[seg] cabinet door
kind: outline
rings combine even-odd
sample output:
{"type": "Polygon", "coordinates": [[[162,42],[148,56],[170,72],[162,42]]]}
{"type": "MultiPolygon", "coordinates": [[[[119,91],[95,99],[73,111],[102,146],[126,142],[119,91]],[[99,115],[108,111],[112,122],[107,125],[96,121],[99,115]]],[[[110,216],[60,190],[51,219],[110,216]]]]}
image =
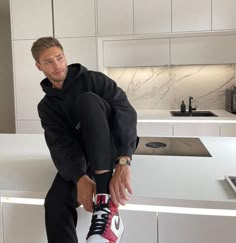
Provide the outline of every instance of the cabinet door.
{"type": "Polygon", "coordinates": [[[3,232],[3,219],[2,216],[3,218],[2,211],[2,204],[0,200],[0,243],[4,243],[3,232]]]}
{"type": "Polygon", "coordinates": [[[138,136],[147,136],[152,137],[168,136],[172,136],[172,124],[170,123],[160,123],[142,122],[138,122],[137,127],[137,132],[138,136]]]}
{"type": "Polygon", "coordinates": [[[221,124],[221,136],[230,137],[236,137],[236,124],[221,124]]]}
{"type": "Polygon", "coordinates": [[[14,61],[14,78],[15,88],[16,120],[33,120],[38,119],[37,105],[38,103],[44,95],[44,94],[40,86],[40,81],[45,77],[43,73],[38,70],[35,65],[35,62],[32,56],[30,51],[33,41],[24,40],[22,41],[16,41],[13,43],[14,51],[13,55],[14,61]]]}
{"type": "MultiPolygon", "coordinates": [[[[123,236],[121,241],[126,243],[147,242],[153,243],[157,242],[157,217],[155,212],[132,211],[124,210],[120,210],[120,214],[125,228],[123,236]]],[[[78,223],[77,228],[78,242],[85,243],[86,236],[88,232],[90,226],[92,214],[85,212],[84,208],[78,208],[78,223]]]]}
{"type": "Polygon", "coordinates": [[[11,0],[11,11],[12,29],[13,39],[34,39],[38,38],[42,36],[50,36],[53,34],[52,19],[52,6],[51,1],[45,0],[20,0],[22,1],[16,0],[11,0]]]}
{"type": "Polygon", "coordinates": [[[173,135],[176,136],[220,136],[220,124],[212,123],[182,123],[180,124],[174,124],[173,135]]]}
{"type": "Polygon", "coordinates": [[[3,215],[4,233],[5,243],[47,243],[46,236],[46,231],[44,223],[44,210],[43,206],[39,205],[31,205],[15,204],[3,203],[3,215]]]}
{"type": "Polygon", "coordinates": [[[223,0],[225,1],[219,0],[212,0],[212,30],[229,29],[236,29],[236,16],[235,12],[236,8],[236,1],[234,0],[223,0]]]}
{"type": "Polygon", "coordinates": [[[236,225],[236,217],[219,216],[211,215],[191,215],[185,214],[163,213],[158,213],[158,242],[163,243],[196,243],[223,243],[221,242],[234,243],[235,241],[236,233],[235,229],[236,225]]]}
{"type": "Polygon", "coordinates": [[[42,134],[43,132],[43,128],[42,128],[40,120],[18,120],[16,123],[16,132],[19,134],[42,134]]]}
{"type": "Polygon", "coordinates": [[[97,2],[98,28],[98,35],[101,36],[105,36],[133,34],[133,0],[118,0],[120,1],[112,0],[98,0],[97,2]]]}
{"type": "Polygon", "coordinates": [[[171,32],[171,0],[134,0],[134,33],[137,34],[155,33],[166,32],[171,32]]]}
{"type": "Polygon", "coordinates": [[[120,67],[143,66],[148,66],[169,65],[169,39],[144,39],[142,40],[132,40],[110,41],[104,41],[103,48],[104,46],[104,58],[103,62],[105,67],[120,67]]]}
{"type": "Polygon", "coordinates": [[[215,36],[203,37],[181,38],[175,38],[171,39],[171,64],[175,65],[184,64],[219,64],[236,63],[236,51],[235,47],[236,39],[236,35],[230,35],[228,36],[215,36]]]}
{"type": "Polygon", "coordinates": [[[211,0],[197,0],[199,1],[191,0],[172,0],[172,31],[174,32],[189,31],[196,31],[211,30],[211,0]]]}
{"type": "Polygon", "coordinates": [[[97,64],[96,45],[96,41],[95,37],[89,37],[85,38],[70,38],[60,39],[61,44],[62,43],[67,61],[68,64],[75,63],[80,63],[87,68],[93,70],[97,70],[97,64]]]}
{"type": "Polygon", "coordinates": [[[95,0],[88,0],[84,1],[82,0],[70,0],[69,4],[65,4],[65,0],[53,0],[54,12],[55,37],[76,37],[91,36],[95,36],[95,0]]]}

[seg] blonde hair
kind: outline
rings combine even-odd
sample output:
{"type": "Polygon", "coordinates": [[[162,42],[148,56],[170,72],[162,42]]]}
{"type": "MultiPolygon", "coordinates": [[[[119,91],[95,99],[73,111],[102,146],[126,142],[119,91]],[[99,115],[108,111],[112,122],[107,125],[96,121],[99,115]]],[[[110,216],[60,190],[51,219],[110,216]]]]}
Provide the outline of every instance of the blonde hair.
{"type": "Polygon", "coordinates": [[[53,47],[57,47],[61,49],[63,52],[63,48],[59,41],[56,38],[52,37],[42,37],[38,39],[33,43],[31,50],[32,55],[36,62],[39,62],[39,57],[40,53],[46,49],[53,47]]]}

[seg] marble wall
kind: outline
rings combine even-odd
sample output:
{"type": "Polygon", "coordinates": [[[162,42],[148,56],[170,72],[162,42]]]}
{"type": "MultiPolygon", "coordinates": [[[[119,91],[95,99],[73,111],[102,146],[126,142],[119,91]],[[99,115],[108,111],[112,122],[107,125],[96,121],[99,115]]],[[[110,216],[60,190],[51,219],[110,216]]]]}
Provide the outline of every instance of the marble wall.
{"type": "Polygon", "coordinates": [[[125,91],[129,99],[129,100],[136,110],[165,109],[179,109],[182,99],[188,106],[188,96],[194,96],[193,105],[196,105],[198,110],[213,109],[225,109],[225,90],[235,86],[236,65],[195,65],[193,66],[174,66],[152,67],[119,68],[110,68],[106,70],[106,74],[116,81],[118,85],[125,91]]]}

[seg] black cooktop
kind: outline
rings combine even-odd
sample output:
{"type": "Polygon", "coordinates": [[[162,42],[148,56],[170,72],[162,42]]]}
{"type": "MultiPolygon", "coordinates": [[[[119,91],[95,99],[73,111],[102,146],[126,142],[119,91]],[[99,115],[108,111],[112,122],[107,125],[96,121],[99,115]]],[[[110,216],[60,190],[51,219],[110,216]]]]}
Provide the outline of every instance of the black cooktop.
{"type": "Polygon", "coordinates": [[[158,155],[179,156],[187,156],[208,157],[212,157],[211,155],[205,146],[199,138],[183,137],[140,137],[139,142],[139,144],[136,151],[135,150],[135,154],[148,155],[158,155]]]}

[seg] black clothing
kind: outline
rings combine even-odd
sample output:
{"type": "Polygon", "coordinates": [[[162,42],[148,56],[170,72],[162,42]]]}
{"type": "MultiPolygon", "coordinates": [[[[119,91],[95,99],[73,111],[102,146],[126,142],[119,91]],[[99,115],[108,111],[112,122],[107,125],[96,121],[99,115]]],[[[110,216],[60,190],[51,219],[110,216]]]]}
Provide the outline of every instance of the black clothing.
{"type": "MultiPolygon", "coordinates": [[[[86,174],[88,167],[92,161],[90,157],[94,152],[94,148],[89,145],[91,141],[98,138],[101,140],[106,136],[106,141],[101,152],[98,147],[96,157],[99,161],[99,153],[102,160],[107,160],[115,156],[114,152],[111,156],[109,152],[102,154],[108,144],[115,144],[116,152],[116,156],[126,155],[131,157],[136,147],[136,142],[137,138],[136,129],[137,116],[135,111],[128,101],[125,94],[116,84],[113,80],[101,73],[88,70],[80,64],[73,64],[68,66],[68,73],[61,90],[53,88],[51,83],[46,77],[41,83],[43,90],[46,94],[38,106],[38,110],[42,125],[45,131],[45,138],[53,160],[59,172],[63,179],[68,181],[72,180],[76,183],[80,177],[86,174]],[[88,108],[86,103],[82,106],[81,98],[85,92],[102,98],[99,107],[103,110],[107,119],[107,123],[102,123],[98,126],[91,127],[90,120],[93,115],[98,122],[105,117],[101,112],[87,113],[88,108]],[[83,133],[83,129],[94,131],[86,141],[87,134],[85,134],[81,140],[81,133],[83,133]],[[100,137],[101,133],[107,133],[107,135],[100,137]]],[[[97,169],[111,169],[111,165],[107,168],[108,165],[106,161],[101,161],[96,164],[92,164],[92,170],[97,169]],[[105,162],[104,166],[100,165],[105,162]]],[[[97,145],[102,141],[97,141],[97,145]]]]}
{"type": "MultiPolygon", "coordinates": [[[[85,167],[87,168],[86,174],[95,179],[97,186],[97,192],[106,192],[109,188],[109,182],[117,155],[117,151],[114,145],[112,136],[109,129],[112,112],[111,106],[103,99],[97,95],[91,92],[85,92],[77,98],[79,105],[76,111],[76,114],[79,118],[79,123],[77,123],[77,128],[75,138],[79,141],[84,154],[86,161],[85,167]],[[110,172],[99,175],[93,175],[90,173],[97,169],[101,170],[109,168],[110,172]]],[[[78,206],[77,202],[77,185],[70,180],[65,180],[60,174],[64,175],[63,166],[60,166],[61,173],[59,171],[45,199],[45,218],[48,242],[49,243],[78,243],[76,232],[77,214],[76,207],[78,206]]],[[[70,143],[71,140],[65,141],[59,139],[58,142],[65,144],[70,143]]],[[[77,159],[78,169],[80,164],[80,158],[77,159]]],[[[56,144],[57,147],[63,149],[60,144],[56,144]]],[[[63,137],[63,139],[68,139],[67,137],[63,137]]],[[[46,130],[46,132],[50,132],[50,130],[46,130]]],[[[67,153],[67,149],[63,152],[67,153]]],[[[76,154],[76,151],[71,151],[76,154]]],[[[53,150],[54,152],[58,150],[53,150]]]]}
{"type": "Polygon", "coordinates": [[[55,178],[53,183],[45,199],[45,215],[46,231],[47,235],[48,243],[78,243],[78,240],[76,232],[77,219],[78,217],[76,207],[80,206],[77,201],[76,192],[77,188],[75,184],[71,181],[66,181],[61,177],[59,173],[58,173],[55,178]]]}

